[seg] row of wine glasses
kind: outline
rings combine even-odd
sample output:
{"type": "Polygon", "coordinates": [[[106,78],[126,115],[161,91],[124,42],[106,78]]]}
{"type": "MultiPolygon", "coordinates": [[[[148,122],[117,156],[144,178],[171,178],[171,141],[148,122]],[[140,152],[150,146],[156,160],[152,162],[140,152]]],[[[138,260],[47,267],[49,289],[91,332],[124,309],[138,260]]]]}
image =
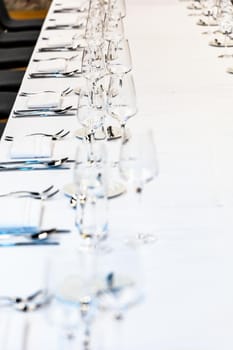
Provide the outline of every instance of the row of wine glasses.
{"type": "MultiPolygon", "coordinates": [[[[206,0],[199,2],[198,0],[198,5],[196,6],[197,1],[193,2],[193,1],[188,5],[188,9],[197,10],[197,15],[202,15],[205,19],[200,18],[196,24],[207,26],[209,30],[202,32],[205,34],[216,35],[210,40],[209,44],[212,46],[221,47],[225,50],[218,55],[219,58],[232,58],[233,56],[228,50],[233,46],[232,40],[233,26],[233,5],[231,0],[206,0]],[[201,14],[199,12],[201,9],[201,14]],[[214,30],[211,29],[214,28],[214,30]]],[[[232,68],[228,68],[226,72],[232,73],[232,68]]],[[[195,13],[191,13],[190,15],[195,15],[195,13]]]]}
{"type": "Polygon", "coordinates": [[[47,290],[51,297],[51,303],[47,311],[47,319],[60,331],[64,344],[63,349],[83,348],[87,350],[93,347],[93,326],[101,317],[102,312],[112,314],[114,321],[120,323],[126,311],[143,300],[144,297],[140,257],[140,243],[147,239],[147,232],[143,232],[138,224],[134,239],[127,239],[128,232],[125,232],[124,239],[114,238],[109,232],[108,206],[112,181],[111,176],[112,166],[108,156],[109,140],[118,139],[120,151],[117,166],[121,183],[137,197],[138,205],[134,206],[137,218],[143,209],[140,205],[145,184],[157,177],[158,171],[154,141],[151,130],[142,135],[127,131],[128,120],[137,114],[136,92],[132,72],[132,63],[129,43],[125,36],[123,25],[123,19],[125,15],[125,4],[123,0],[89,0],[87,22],[85,33],[86,47],[83,52],[82,65],[84,83],[78,97],[77,116],[79,127],[75,133],[79,140],[78,142],[73,173],[76,200],[75,225],[79,234],[75,236],[72,248],[51,259],[48,266],[47,290]],[[82,331],[77,335],[78,327],[82,331]],[[109,129],[113,135],[109,136],[109,129]]]}

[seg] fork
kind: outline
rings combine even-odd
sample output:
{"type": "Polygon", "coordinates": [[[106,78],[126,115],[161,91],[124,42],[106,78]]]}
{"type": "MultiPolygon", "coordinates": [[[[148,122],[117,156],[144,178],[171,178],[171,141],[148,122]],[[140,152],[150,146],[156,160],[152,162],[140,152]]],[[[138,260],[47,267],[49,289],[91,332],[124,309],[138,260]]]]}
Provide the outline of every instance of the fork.
{"type": "Polygon", "coordinates": [[[34,62],[49,61],[57,60],[62,59],[67,61],[71,61],[77,57],[80,56],[80,53],[69,57],[58,57],[44,58],[38,59],[34,58],[33,61],[34,62]]]}
{"type": "Polygon", "coordinates": [[[52,134],[45,133],[39,132],[26,135],[29,136],[39,136],[39,135],[47,137],[51,137],[53,141],[54,140],[58,140],[63,138],[69,134],[71,132],[69,131],[65,132],[65,131],[66,130],[62,129],[57,132],[58,133],[52,134]]]}
{"type": "Polygon", "coordinates": [[[41,289],[40,289],[25,297],[13,296],[0,296],[0,300],[1,302],[5,302],[11,304],[17,304],[23,302],[29,302],[33,300],[39,296],[40,295],[44,293],[45,292],[41,289]]]}
{"type": "MultiPolygon", "coordinates": [[[[45,91],[29,92],[22,92],[18,95],[24,97],[25,97],[33,95],[41,94],[46,93],[56,93],[56,91],[52,90],[43,90],[45,91]]],[[[74,90],[70,87],[67,87],[67,88],[62,91],[61,90],[61,95],[62,97],[66,96],[72,92],[74,90]]]]}
{"type": "MultiPolygon", "coordinates": [[[[58,133],[52,134],[51,134],[40,132],[29,134],[25,136],[40,136],[51,137],[52,140],[58,140],[62,139],[67,136],[70,132],[70,131],[65,132],[65,131],[66,130],[62,129],[57,132],[58,133]]],[[[6,135],[4,139],[6,141],[10,141],[11,143],[14,139],[14,137],[9,135],[6,135]]]]}
{"type": "Polygon", "coordinates": [[[0,194],[0,197],[15,196],[15,195],[19,197],[30,197],[36,199],[40,199],[45,200],[50,198],[56,195],[59,191],[58,189],[53,191],[54,187],[53,185],[50,186],[41,192],[37,191],[30,191],[22,190],[9,192],[4,194],[0,194]]]}

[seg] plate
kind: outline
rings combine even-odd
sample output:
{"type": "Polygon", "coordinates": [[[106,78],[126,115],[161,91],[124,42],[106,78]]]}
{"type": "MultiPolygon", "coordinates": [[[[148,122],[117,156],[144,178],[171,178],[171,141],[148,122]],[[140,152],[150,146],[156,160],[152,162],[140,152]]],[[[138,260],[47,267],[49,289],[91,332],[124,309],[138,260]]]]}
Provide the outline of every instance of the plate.
{"type": "MultiPolygon", "coordinates": [[[[121,183],[115,182],[110,185],[108,191],[108,196],[107,194],[108,199],[114,198],[119,196],[123,194],[126,190],[126,187],[121,183]]],[[[71,183],[67,184],[63,187],[64,194],[70,197],[73,197],[75,194],[75,184],[71,183]]]]}
{"type": "Polygon", "coordinates": [[[218,24],[216,20],[212,19],[200,19],[197,21],[197,25],[204,26],[217,26],[218,24]]]}
{"type": "Polygon", "coordinates": [[[216,38],[215,39],[209,42],[210,47],[211,46],[218,47],[233,47],[233,40],[228,40],[224,45],[224,41],[223,39],[219,40],[220,39],[216,38]]]}
{"type": "MultiPolygon", "coordinates": [[[[106,131],[104,131],[100,128],[96,130],[95,135],[95,140],[102,140],[106,138],[107,135],[107,140],[109,141],[121,138],[122,134],[121,128],[120,128],[113,126],[108,126],[106,131]]],[[[84,139],[87,135],[85,128],[81,128],[75,131],[75,135],[77,138],[84,139]]]]}
{"type": "Polygon", "coordinates": [[[227,69],[227,73],[233,74],[233,67],[228,67],[227,69]]]}
{"type": "Polygon", "coordinates": [[[188,4],[187,9],[194,10],[203,10],[202,4],[201,6],[199,3],[193,3],[189,5],[188,4]]]}

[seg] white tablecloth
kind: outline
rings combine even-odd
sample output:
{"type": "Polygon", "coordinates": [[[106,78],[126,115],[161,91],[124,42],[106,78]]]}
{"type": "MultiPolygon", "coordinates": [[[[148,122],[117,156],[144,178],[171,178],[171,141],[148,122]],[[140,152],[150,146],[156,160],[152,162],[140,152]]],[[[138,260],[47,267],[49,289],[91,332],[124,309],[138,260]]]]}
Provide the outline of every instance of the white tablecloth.
{"type": "MultiPolygon", "coordinates": [[[[153,227],[158,237],[157,243],[142,249],[145,278],[146,299],[144,303],[129,312],[125,321],[125,350],[147,349],[152,350],[231,350],[233,346],[233,280],[232,276],[233,256],[233,170],[232,161],[233,139],[233,76],[226,73],[227,66],[233,64],[232,60],[222,60],[216,57],[224,49],[207,46],[211,37],[200,34],[206,29],[196,25],[197,17],[188,16],[187,3],[176,0],[142,1],[128,1],[125,29],[130,43],[133,60],[133,72],[137,89],[139,113],[127,125],[134,131],[144,124],[153,128],[155,133],[160,169],[158,178],[145,188],[145,212],[148,226],[153,227]]],[[[59,247],[26,248],[3,248],[0,253],[0,294],[26,294],[43,286],[46,257],[54,252],[59,252],[59,247]]],[[[52,183],[62,190],[64,184],[72,182],[72,171],[44,172],[0,173],[0,193],[20,188],[44,188],[52,183]]],[[[62,128],[74,131],[78,125],[75,116],[55,118],[10,118],[4,135],[21,136],[34,131],[57,131],[62,128]]],[[[62,247],[69,245],[76,234],[74,227],[74,213],[69,206],[69,201],[61,192],[57,197],[45,203],[43,226],[71,227],[73,233],[61,239],[62,247]]],[[[134,218],[133,204],[126,213],[127,197],[122,196],[109,202],[110,235],[132,231],[134,218]]],[[[31,61],[22,85],[21,91],[63,89],[68,86],[75,87],[80,85],[80,78],[44,79],[28,79],[28,72],[32,71],[36,64],[31,61]]],[[[29,316],[31,324],[27,350],[37,350],[46,345],[49,338],[49,327],[45,327],[45,332],[39,331],[46,323],[42,311],[29,316]]],[[[77,141],[71,136],[55,145],[54,155],[73,155],[77,141]]],[[[51,53],[36,53],[43,36],[59,33],[43,30],[33,57],[51,57],[51,53]]],[[[6,159],[11,144],[2,140],[0,151],[0,159],[6,159]]],[[[109,323],[101,321],[107,335],[110,330],[109,323]]],[[[19,96],[14,107],[21,106],[23,98],[19,96]]],[[[16,341],[9,350],[19,349],[16,341]]],[[[54,16],[51,8],[46,21],[54,16]]],[[[66,57],[66,52],[58,55],[66,57]]]]}

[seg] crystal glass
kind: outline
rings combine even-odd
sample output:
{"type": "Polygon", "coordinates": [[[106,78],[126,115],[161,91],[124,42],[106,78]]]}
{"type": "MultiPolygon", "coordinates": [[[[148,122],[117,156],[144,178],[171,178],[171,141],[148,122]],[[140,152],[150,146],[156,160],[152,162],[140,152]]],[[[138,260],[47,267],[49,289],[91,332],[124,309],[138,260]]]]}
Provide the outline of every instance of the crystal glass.
{"type": "Polygon", "coordinates": [[[108,240],[108,249],[100,251],[98,255],[97,270],[99,289],[97,293],[97,305],[100,311],[108,314],[112,319],[112,338],[111,349],[127,349],[126,343],[127,335],[125,337],[125,330],[126,332],[124,321],[131,309],[134,308],[144,300],[144,282],[142,276],[141,256],[138,248],[131,245],[126,245],[119,241],[113,240],[110,243],[108,240]]]}
{"type": "Polygon", "coordinates": [[[76,136],[84,139],[87,138],[91,143],[95,138],[95,134],[96,130],[102,126],[104,122],[106,115],[106,106],[104,92],[101,86],[97,84],[93,81],[86,80],[86,85],[81,91],[78,98],[77,115],[77,119],[83,128],[76,131],[76,136]]]}
{"type": "Polygon", "coordinates": [[[110,40],[119,41],[124,38],[124,26],[123,21],[121,15],[121,13],[115,10],[114,11],[108,12],[105,17],[103,27],[103,36],[105,40],[110,40]]]}
{"type": "Polygon", "coordinates": [[[96,310],[95,301],[95,297],[97,289],[97,284],[95,276],[95,254],[90,251],[74,250],[72,251],[60,251],[59,254],[50,257],[46,268],[47,286],[48,291],[51,297],[51,302],[46,312],[48,322],[59,329],[66,341],[61,343],[63,347],[59,346],[62,350],[81,347],[76,345],[83,339],[83,348],[90,345],[91,339],[91,325],[94,319],[96,310]],[[80,328],[80,333],[76,333],[77,328],[80,328]]]}
{"type": "Polygon", "coordinates": [[[230,35],[231,33],[232,35],[233,27],[233,19],[232,4],[231,7],[228,11],[224,12],[220,18],[219,23],[219,28],[221,32],[224,36],[224,42],[223,44],[225,53],[220,55],[219,57],[223,58],[232,57],[232,54],[229,55],[227,51],[228,42],[230,35]]]}
{"type": "Polygon", "coordinates": [[[124,318],[125,312],[142,301],[144,296],[141,266],[140,255],[138,247],[113,240],[113,241],[109,243],[108,250],[99,252],[98,257],[98,264],[97,262],[98,269],[97,273],[98,277],[98,283],[100,287],[99,291],[97,293],[97,303],[100,310],[112,312],[115,319],[119,320],[124,318]]]}
{"type": "Polygon", "coordinates": [[[107,3],[107,9],[108,13],[110,13],[114,10],[121,14],[121,17],[125,17],[126,15],[126,5],[125,0],[108,0],[107,3]]]}
{"type": "Polygon", "coordinates": [[[88,144],[83,144],[78,146],[76,156],[76,160],[74,168],[74,182],[76,189],[77,204],[76,209],[75,223],[80,235],[83,240],[82,243],[88,245],[94,246],[107,237],[108,229],[108,216],[107,187],[106,160],[105,162],[106,154],[103,143],[102,145],[95,143],[94,145],[88,144]]]}
{"type": "Polygon", "coordinates": [[[132,70],[132,62],[130,49],[128,40],[126,39],[122,39],[118,42],[111,40],[108,43],[107,51],[106,56],[106,65],[109,72],[113,74],[122,75],[127,73],[132,70]]]}
{"type": "Polygon", "coordinates": [[[110,76],[108,89],[107,96],[107,111],[110,116],[118,121],[122,129],[122,135],[126,134],[125,133],[125,127],[128,120],[134,116],[137,112],[136,98],[136,94],[134,82],[133,77],[130,73],[121,76],[114,74],[110,76]]]}
{"type": "Polygon", "coordinates": [[[134,203],[136,212],[135,217],[139,220],[135,226],[137,227],[137,238],[140,240],[145,242],[150,239],[154,241],[156,237],[150,232],[145,231],[144,227],[148,220],[145,219],[146,208],[143,208],[142,196],[144,191],[144,186],[158,175],[158,165],[155,145],[152,130],[150,129],[146,129],[136,133],[131,133],[130,138],[124,139],[122,141],[120,153],[119,168],[120,173],[127,185],[129,192],[135,194],[137,199],[134,203]]]}

